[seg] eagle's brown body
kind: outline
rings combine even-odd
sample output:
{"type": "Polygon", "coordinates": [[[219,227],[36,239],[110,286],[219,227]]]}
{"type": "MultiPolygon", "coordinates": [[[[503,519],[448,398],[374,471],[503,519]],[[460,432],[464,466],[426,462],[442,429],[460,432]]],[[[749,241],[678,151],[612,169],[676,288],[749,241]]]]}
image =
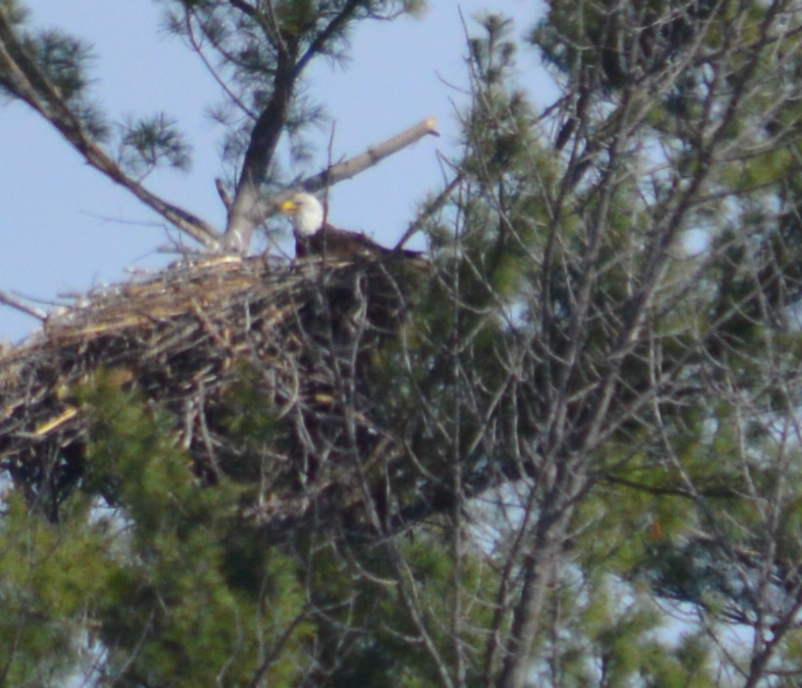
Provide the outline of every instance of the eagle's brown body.
{"type": "MultiPolygon", "coordinates": [[[[296,257],[304,257],[320,255],[341,259],[347,259],[357,257],[372,257],[393,255],[394,251],[377,243],[364,234],[340,229],[326,223],[314,234],[307,237],[296,234],[296,257]]],[[[403,249],[397,253],[406,257],[414,257],[419,256],[420,252],[403,249]]]]}
{"type": "Polygon", "coordinates": [[[362,233],[353,232],[337,228],[325,222],[325,214],[319,201],[311,194],[300,192],[281,205],[281,210],[291,218],[296,242],[296,257],[323,256],[339,259],[352,259],[357,257],[370,258],[397,255],[412,258],[419,256],[420,252],[403,249],[396,251],[380,245],[362,233]]]}

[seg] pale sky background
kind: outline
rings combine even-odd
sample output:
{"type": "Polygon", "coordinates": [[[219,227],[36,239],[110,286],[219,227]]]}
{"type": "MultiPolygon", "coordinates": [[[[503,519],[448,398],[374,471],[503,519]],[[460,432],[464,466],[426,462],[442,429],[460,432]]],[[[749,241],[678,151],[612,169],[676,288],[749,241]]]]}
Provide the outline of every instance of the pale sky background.
{"type": "MultiPolygon", "coordinates": [[[[329,219],[336,225],[365,232],[388,245],[401,235],[426,194],[442,187],[442,174],[436,153],[457,156],[460,142],[455,106],[465,106],[467,79],[465,33],[460,10],[470,32],[479,31],[473,18],[480,10],[502,12],[516,20],[514,36],[521,37],[542,14],[541,0],[430,0],[430,6],[420,19],[403,17],[393,22],[364,22],[352,35],[351,59],[343,68],[320,59],[307,71],[308,95],[325,106],[334,128],[334,158],[350,157],[430,116],[436,117],[441,138],[428,137],[360,175],[331,189],[329,219]]],[[[21,103],[0,106],[0,290],[51,301],[60,293],[85,292],[93,286],[127,279],[126,267],[156,268],[175,258],[154,252],[168,242],[165,223],[123,189],[88,167],[50,125],[21,103]]],[[[219,155],[222,131],[207,117],[207,107],[220,101],[220,92],[196,56],[161,28],[159,3],[140,0],[23,0],[32,11],[31,26],[58,27],[95,45],[95,95],[112,119],[164,111],[174,117],[193,145],[193,166],[189,174],[171,171],[154,173],[144,183],[150,190],[222,228],[226,217],[213,183],[221,171],[219,155]]],[[[533,49],[522,47],[518,57],[519,82],[539,105],[549,104],[556,94],[533,49]]],[[[38,321],[0,305],[0,339],[14,342],[38,329],[38,321]]],[[[318,150],[309,174],[325,167],[330,129],[316,133],[318,150]]],[[[409,245],[422,248],[420,237],[409,245]]]]}

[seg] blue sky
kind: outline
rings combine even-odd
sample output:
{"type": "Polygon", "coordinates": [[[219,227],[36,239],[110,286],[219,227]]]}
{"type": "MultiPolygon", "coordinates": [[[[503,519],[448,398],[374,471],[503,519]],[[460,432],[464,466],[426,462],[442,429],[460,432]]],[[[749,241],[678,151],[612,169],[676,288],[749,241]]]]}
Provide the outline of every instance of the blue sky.
{"type": "MultiPolygon", "coordinates": [[[[474,15],[481,10],[501,11],[517,20],[515,35],[522,35],[541,14],[536,0],[446,2],[434,0],[420,19],[403,17],[393,22],[366,22],[353,35],[349,61],[343,68],[321,60],[308,73],[309,96],[325,106],[331,126],[315,133],[317,153],[307,172],[313,173],[325,165],[332,123],[334,159],[354,155],[429,116],[436,117],[441,138],[428,137],[355,178],[335,186],[330,195],[330,218],[333,224],[366,232],[385,244],[400,236],[426,194],[441,187],[442,175],[437,154],[457,155],[458,129],[455,108],[466,104],[465,30],[459,10],[471,31],[475,29],[474,15]]],[[[127,193],[87,166],[48,124],[20,103],[0,106],[0,289],[48,301],[63,293],[81,293],[96,285],[125,280],[127,267],[157,268],[172,259],[154,250],[169,242],[165,223],[127,193]]],[[[95,94],[113,119],[164,111],[176,118],[194,146],[193,167],[189,174],[166,171],[153,174],[144,183],[151,190],[222,228],[226,216],[213,184],[221,172],[219,152],[222,131],[207,117],[207,108],[221,99],[218,89],[197,58],[176,39],[161,31],[158,4],[132,0],[23,0],[32,11],[31,25],[63,28],[95,45],[95,94]]],[[[518,57],[521,85],[529,89],[535,102],[546,104],[556,95],[532,50],[523,50],[518,57]]],[[[16,341],[37,329],[37,321],[0,305],[0,340],[16,341]]]]}

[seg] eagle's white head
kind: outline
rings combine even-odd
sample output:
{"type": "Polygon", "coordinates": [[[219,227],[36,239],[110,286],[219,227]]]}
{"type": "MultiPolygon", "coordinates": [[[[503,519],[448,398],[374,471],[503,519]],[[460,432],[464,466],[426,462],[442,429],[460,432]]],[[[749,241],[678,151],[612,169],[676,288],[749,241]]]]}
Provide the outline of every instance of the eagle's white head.
{"type": "Polygon", "coordinates": [[[325,216],[323,207],[319,200],[311,194],[304,192],[299,192],[280,205],[280,211],[289,216],[295,232],[298,236],[307,237],[314,235],[323,225],[325,216]]]}

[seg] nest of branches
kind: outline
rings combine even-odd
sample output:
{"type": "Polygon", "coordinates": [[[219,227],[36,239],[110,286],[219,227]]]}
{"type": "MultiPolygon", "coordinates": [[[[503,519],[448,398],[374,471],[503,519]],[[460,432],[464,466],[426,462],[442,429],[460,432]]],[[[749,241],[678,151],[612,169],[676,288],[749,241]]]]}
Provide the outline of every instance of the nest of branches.
{"type": "Polygon", "coordinates": [[[74,389],[102,374],[149,405],[170,411],[177,443],[186,450],[200,479],[212,482],[224,475],[255,484],[251,512],[268,522],[280,523],[311,511],[341,510],[365,497],[355,481],[353,464],[343,457],[358,455],[360,463],[401,455],[403,451],[376,419],[367,381],[375,351],[396,337],[424,270],[405,259],[364,262],[299,261],[293,265],[268,263],[265,259],[227,256],[177,264],[162,272],[91,293],[48,318],[40,332],[21,345],[0,354],[0,466],[56,519],[60,502],[81,482],[94,420],[92,409],[75,401],[74,389]],[[257,400],[275,428],[257,450],[232,429],[232,400],[244,397],[257,400]]]}

